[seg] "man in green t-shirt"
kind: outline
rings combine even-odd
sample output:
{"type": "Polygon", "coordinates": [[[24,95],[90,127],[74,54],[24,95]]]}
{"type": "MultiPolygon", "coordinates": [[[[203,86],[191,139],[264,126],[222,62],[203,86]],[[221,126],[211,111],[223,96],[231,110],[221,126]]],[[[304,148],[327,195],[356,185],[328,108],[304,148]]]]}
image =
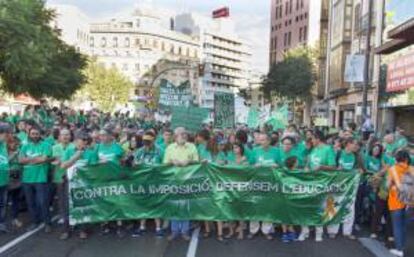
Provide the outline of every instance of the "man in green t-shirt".
{"type": "Polygon", "coordinates": [[[59,143],[54,145],[52,148],[52,156],[56,159],[52,162],[53,172],[54,170],[53,177],[53,182],[56,187],[56,191],[58,196],[59,202],[59,210],[61,218],[65,221],[66,197],[65,190],[67,186],[67,181],[65,177],[65,169],[61,168],[61,163],[65,161],[65,156],[69,156],[73,155],[76,151],[75,145],[71,143],[71,133],[68,129],[64,128],[59,131],[58,139],[59,143]]]}
{"type": "MultiPolygon", "coordinates": [[[[314,131],[311,136],[313,148],[310,153],[307,168],[311,171],[323,171],[336,170],[335,153],[333,147],[328,145],[324,143],[325,137],[321,131],[314,131]]],[[[298,238],[299,241],[303,241],[309,237],[309,226],[301,226],[301,232],[298,238]]],[[[323,227],[315,227],[315,241],[319,242],[323,241],[323,227]]]]}
{"type": "Polygon", "coordinates": [[[5,222],[5,211],[7,195],[8,190],[9,178],[9,164],[7,147],[6,140],[7,136],[10,131],[9,125],[5,124],[0,124],[0,232],[8,232],[5,222]]]}
{"type": "MultiPolygon", "coordinates": [[[[257,137],[257,142],[261,145],[253,149],[254,161],[255,166],[277,167],[279,162],[280,156],[279,149],[270,145],[270,140],[269,136],[265,133],[260,133],[257,137]]],[[[271,234],[274,232],[273,224],[270,222],[261,221],[263,222],[255,221],[250,221],[249,233],[248,238],[251,239],[261,230],[268,240],[273,239],[271,234]]]]}
{"type": "Polygon", "coordinates": [[[32,223],[28,229],[31,230],[35,229],[41,222],[45,222],[45,232],[50,233],[51,231],[51,224],[48,201],[48,190],[49,192],[48,175],[49,167],[52,153],[50,145],[41,140],[41,130],[35,126],[29,130],[29,139],[28,143],[22,146],[19,155],[19,162],[23,167],[22,184],[32,223]]]}
{"type": "MultiPolygon", "coordinates": [[[[62,198],[61,212],[62,211],[64,221],[63,226],[63,231],[60,237],[61,240],[65,240],[70,237],[69,214],[69,190],[67,181],[68,174],[68,170],[74,171],[78,168],[97,163],[98,158],[96,153],[90,146],[92,139],[88,134],[84,133],[79,133],[75,139],[74,146],[73,150],[64,151],[61,160],[60,168],[64,171],[62,187],[61,195],[58,196],[62,198]]],[[[80,226],[80,230],[79,235],[80,239],[87,239],[87,234],[84,228],[84,226],[80,226]]]]}

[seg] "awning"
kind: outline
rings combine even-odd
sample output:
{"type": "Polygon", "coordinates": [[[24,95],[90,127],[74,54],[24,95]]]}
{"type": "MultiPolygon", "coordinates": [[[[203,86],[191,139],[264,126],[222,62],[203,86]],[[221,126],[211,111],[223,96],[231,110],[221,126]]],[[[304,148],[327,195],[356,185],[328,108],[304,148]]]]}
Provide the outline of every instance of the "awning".
{"type": "Polygon", "coordinates": [[[376,54],[390,54],[413,44],[414,44],[414,18],[413,18],[401,24],[389,31],[387,37],[392,40],[385,43],[378,47],[374,50],[376,54]]]}

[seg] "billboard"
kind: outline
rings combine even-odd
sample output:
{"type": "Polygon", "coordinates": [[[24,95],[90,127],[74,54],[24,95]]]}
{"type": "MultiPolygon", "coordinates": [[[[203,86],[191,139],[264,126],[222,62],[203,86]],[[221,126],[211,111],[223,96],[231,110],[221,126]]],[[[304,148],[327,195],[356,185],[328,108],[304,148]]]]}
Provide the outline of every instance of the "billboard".
{"type": "Polygon", "coordinates": [[[228,7],[224,7],[213,11],[212,15],[214,19],[219,18],[228,17],[230,16],[230,12],[228,7]]]}
{"type": "Polygon", "coordinates": [[[386,92],[392,92],[405,90],[414,86],[414,52],[399,57],[392,61],[388,64],[387,75],[387,81],[386,92]]]}

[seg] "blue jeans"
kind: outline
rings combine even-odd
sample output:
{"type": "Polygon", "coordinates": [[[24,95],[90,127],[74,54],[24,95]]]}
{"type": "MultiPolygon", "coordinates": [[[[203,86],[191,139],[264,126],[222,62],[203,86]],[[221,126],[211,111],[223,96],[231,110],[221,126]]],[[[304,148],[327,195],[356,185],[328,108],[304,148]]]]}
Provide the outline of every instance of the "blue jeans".
{"type": "Polygon", "coordinates": [[[0,224],[1,224],[5,223],[5,219],[6,213],[5,214],[6,208],[8,187],[6,186],[1,186],[0,189],[0,224]]]}
{"type": "Polygon", "coordinates": [[[45,224],[50,224],[49,201],[49,184],[45,183],[23,183],[23,188],[28,209],[30,214],[32,224],[38,224],[42,222],[47,223],[45,224]]]}
{"type": "Polygon", "coordinates": [[[189,235],[190,225],[190,221],[184,221],[172,220],[171,223],[171,231],[173,235],[179,235],[177,234],[185,235],[189,235]]]}
{"type": "Polygon", "coordinates": [[[404,209],[400,209],[398,210],[390,211],[391,215],[392,223],[393,227],[393,231],[395,242],[395,248],[398,250],[403,251],[405,246],[407,229],[409,217],[408,212],[408,210],[404,209]]]}

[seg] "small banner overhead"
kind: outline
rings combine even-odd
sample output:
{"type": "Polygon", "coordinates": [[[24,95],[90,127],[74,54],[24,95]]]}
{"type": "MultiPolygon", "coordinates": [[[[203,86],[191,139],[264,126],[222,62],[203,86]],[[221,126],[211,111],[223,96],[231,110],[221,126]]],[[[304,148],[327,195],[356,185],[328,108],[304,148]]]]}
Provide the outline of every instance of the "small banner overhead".
{"type": "Polygon", "coordinates": [[[205,220],[209,221],[230,220],[266,221],[283,224],[318,226],[340,223],[347,214],[348,207],[355,199],[360,177],[357,172],[312,172],[290,171],[268,167],[220,166],[212,164],[197,164],[186,167],[158,166],[142,166],[134,168],[126,168],[109,164],[81,168],[77,170],[69,170],[70,210],[70,224],[105,222],[115,220],[132,220],[152,218],[160,218],[170,220],[205,220]]]}
{"type": "Polygon", "coordinates": [[[217,128],[233,128],[235,125],[235,101],[234,94],[228,93],[226,93],[216,92],[214,96],[214,126],[217,128]]]}
{"type": "Polygon", "coordinates": [[[247,123],[248,127],[253,129],[258,127],[259,125],[259,113],[256,107],[250,107],[248,114],[247,121],[247,123]]]}
{"type": "Polygon", "coordinates": [[[191,92],[190,83],[191,82],[187,81],[178,86],[176,86],[167,80],[163,79],[160,84],[159,105],[160,108],[167,108],[173,106],[182,106],[189,107],[192,101],[192,96],[191,92]]]}
{"type": "Polygon", "coordinates": [[[182,127],[186,128],[189,132],[196,132],[201,129],[203,122],[208,118],[209,114],[209,110],[205,108],[193,107],[189,108],[185,107],[171,106],[172,113],[171,120],[171,127],[174,129],[178,127],[182,127]]]}

